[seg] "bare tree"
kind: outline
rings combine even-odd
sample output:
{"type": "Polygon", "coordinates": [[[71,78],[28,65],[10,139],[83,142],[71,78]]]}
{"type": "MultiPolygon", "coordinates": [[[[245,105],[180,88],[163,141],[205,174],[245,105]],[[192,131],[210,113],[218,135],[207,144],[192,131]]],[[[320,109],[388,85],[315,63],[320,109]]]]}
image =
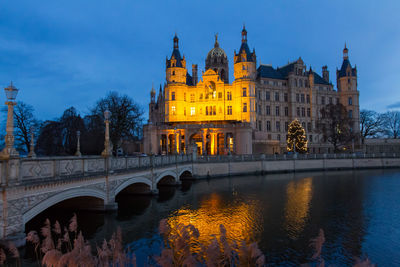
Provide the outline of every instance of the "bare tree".
{"type": "Polygon", "coordinates": [[[109,110],[111,112],[110,123],[110,138],[115,152],[120,145],[122,139],[135,139],[139,138],[138,133],[141,132],[141,129],[143,121],[143,109],[128,96],[126,95],[120,95],[116,92],[110,92],[107,96],[101,99],[97,102],[95,106],[92,110],[92,115],[96,115],[102,118],[105,110],[109,110]]]}
{"type": "Polygon", "coordinates": [[[382,115],[383,119],[383,122],[384,132],[387,137],[396,139],[400,137],[400,112],[398,111],[388,111],[382,115]]]}
{"type": "Polygon", "coordinates": [[[370,110],[361,110],[360,115],[360,132],[362,144],[364,144],[365,138],[371,137],[375,137],[380,133],[383,131],[383,116],[380,114],[374,111],[370,110]]]}
{"type": "Polygon", "coordinates": [[[39,132],[40,128],[40,122],[35,118],[34,114],[34,108],[30,105],[20,101],[18,101],[14,111],[15,136],[15,144],[18,150],[28,152],[30,152],[31,130],[33,128],[35,131],[35,137],[37,132],[39,132]]]}
{"type": "Polygon", "coordinates": [[[324,140],[332,144],[335,152],[338,152],[340,147],[345,145],[349,142],[355,137],[352,132],[352,128],[351,126],[352,122],[348,115],[346,108],[341,104],[329,104],[321,109],[321,113],[322,117],[318,120],[317,125],[319,131],[323,136],[324,140]]]}

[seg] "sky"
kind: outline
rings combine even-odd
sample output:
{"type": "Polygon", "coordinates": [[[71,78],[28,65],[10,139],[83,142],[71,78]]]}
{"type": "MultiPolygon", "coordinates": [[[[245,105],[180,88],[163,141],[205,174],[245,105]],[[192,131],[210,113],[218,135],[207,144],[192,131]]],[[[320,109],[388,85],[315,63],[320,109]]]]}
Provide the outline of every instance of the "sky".
{"type": "MultiPolygon", "coordinates": [[[[232,82],[233,64],[233,51],[239,49],[241,42],[241,31],[244,23],[248,32],[248,43],[251,49],[255,48],[258,63],[281,66],[301,56],[307,66],[320,73],[323,65],[327,65],[332,82],[336,85],[336,69],[342,65],[342,50],[346,41],[352,66],[357,65],[361,109],[370,109],[382,112],[392,109],[400,109],[400,20],[398,16],[400,1],[344,0],[327,1],[321,0],[208,1],[126,0],[73,0],[65,1],[43,0],[39,1],[20,0],[16,1],[3,1],[0,5],[0,86],[5,87],[12,81],[20,90],[17,99],[32,105],[38,118],[43,120],[59,118],[64,110],[73,106],[83,115],[87,114],[96,101],[111,91],[127,94],[143,107],[147,116],[152,84],[157,90],[165,81],[165,59],[172,54],[172,38],[176,32],[180,40],[180,50],[186,57],[187,65],[199,64],[199,74],[204,68],[205,57],[214,44],[214,35],[218,33],[219,43],[228,56],[232,82]]],[[[5,94],[0,92],[0,104],[5,102],[5,94]]]]}

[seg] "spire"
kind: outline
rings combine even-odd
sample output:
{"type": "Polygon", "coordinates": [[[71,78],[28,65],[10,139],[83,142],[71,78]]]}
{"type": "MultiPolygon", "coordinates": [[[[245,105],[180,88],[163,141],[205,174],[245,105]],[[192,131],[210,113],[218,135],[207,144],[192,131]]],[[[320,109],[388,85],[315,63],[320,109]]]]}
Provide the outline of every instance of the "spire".
{"type": "Polygon", "coordinates": [[[343,59],[346,60],[348,59],[348,51],[346,43],[345,42],[345,46],[343,50],[343,59]]]}
{"type": "Polygon", "coordinates": [[[245,25],[243,25],[242,34],[242,43],[247,43],[247,32],[245,28],[245,25]]]}
{"type": "Polygon", "coordinates": [[[218,36],[218,34],[219,33],[215,34],[215,42],[214,47],[219,47],[218,36]]]}
{"type": "Polygon", "coordinates": [[[174,49],[179,49],[179,37],[178,39],[176,32],[175,35],[173,39],[174,49]]]}

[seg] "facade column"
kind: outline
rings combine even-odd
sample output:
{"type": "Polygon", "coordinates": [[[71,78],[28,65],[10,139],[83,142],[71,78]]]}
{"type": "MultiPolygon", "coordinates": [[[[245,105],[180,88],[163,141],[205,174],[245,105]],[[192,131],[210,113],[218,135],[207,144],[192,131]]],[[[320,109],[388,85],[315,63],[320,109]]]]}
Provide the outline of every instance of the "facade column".
{"type": "Polygon", "coordinates": [[[210,139],[211,145],[210,154],[213,155],[215,155],[215,132],[212,130],[210,130],[210,137],[211,141],[210,139]]]}
{"type": "Polygon", "coordinates": [[[184,142],[184,150],[185,154],[190,154],[191,152],[189,150],[189,140],[188,129],[185,129],[184,136],[185,137],[184,142]]]}
{"type": "Polygon", "coordinates": [[[175,129],[174,133],[175,149],[174,154],[179,154],[179,132],[175,129]]]}
{"type": "Polygon", "coordinates": [[[205,155],[206,155],[206,141],[207,129],[202,129],[202,154],[205,155]]]}

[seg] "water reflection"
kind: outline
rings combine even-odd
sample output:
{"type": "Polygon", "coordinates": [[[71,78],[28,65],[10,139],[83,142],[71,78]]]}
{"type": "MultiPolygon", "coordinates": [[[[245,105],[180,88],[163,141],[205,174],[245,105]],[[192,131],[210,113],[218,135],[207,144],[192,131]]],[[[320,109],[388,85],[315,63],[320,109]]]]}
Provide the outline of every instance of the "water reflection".
{"type": "Polygon", "coordinates": [[[311,199],[312,199],[312,190],[313,192],[312,178],[308,177],[300,180],[288,182],[286,189],[287,199],[285,206],[285,216],[284,227],[287,232],[288,237],[292,239],[297,239],[303,230],[306,224],[306,220],[308,219],[311,199]]]}
{"type": "Polygon", "coordinates": [[[227,236],[228,240],[237,242],[246,241],[253,241],[257,240],[262,231],[262,214],[259,212],[260,208],[260,204],[257,200],[246,201],[238,199],[232,202],[227,201],[219,193],[213,193],[200,201],[200,207],[194,209],[187,206],[183,206],[168,218],[168,222],[173,231],[180,223],[186,225],[190,223],[196,227],[200,233],[199,241],[204,244],[209,244],[214,237],[219,239],[220,235],[220,230],[219,226],[223,224],[227,231],[227,236]]]}

